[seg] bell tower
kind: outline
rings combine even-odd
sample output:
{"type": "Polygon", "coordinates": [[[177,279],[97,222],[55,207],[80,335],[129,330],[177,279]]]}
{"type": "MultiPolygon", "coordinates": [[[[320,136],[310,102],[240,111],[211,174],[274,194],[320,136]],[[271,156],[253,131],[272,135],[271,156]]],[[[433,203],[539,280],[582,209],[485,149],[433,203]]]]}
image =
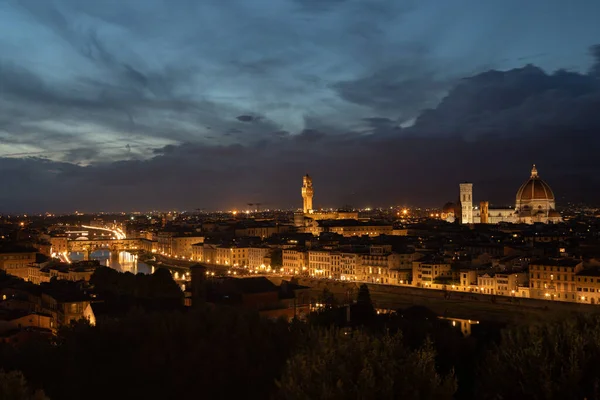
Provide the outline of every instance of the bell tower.
{"type": "Polygon", "coordinates": [[[312,183],[312,179],[307,173],[303,178],[303,185],[301,190],[303,201],[303,211],[306,215],[306,213],[311,213],[313,209],[313,198],[314,192],[312,183]]]}
{"type": "Polygon", "coordinates": [[[473,205],[472,201],[473,185],[472,183],[460,183],[460,202],[462,211],[461,222],[463,224],[473,224],[473,205]]]}

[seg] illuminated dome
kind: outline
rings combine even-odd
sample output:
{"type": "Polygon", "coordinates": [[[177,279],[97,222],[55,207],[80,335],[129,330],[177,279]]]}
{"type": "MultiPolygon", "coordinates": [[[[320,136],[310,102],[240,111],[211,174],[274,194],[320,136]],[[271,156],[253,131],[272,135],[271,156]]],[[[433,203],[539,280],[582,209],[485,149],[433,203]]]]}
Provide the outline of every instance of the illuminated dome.
{"type": "Polygon", "coordinates": [[[540,178],[535,165],[533,165],[530,178],[524,183],[520,187],[517,192],[516,197],[515,211],[520,222],[531,223],[540,222],[544,223],[553,222],[561,222],[560,214],[555,209],[555,197],[553,192],[547,183],[540,178]]]}
{"type": "Polygon", "coordinates": [[[517,192],[516,199],[517,203],[524,201],[543,200],[554,201],[555,199],[554,195],[548,184],[539,177],[535,165],[533,165],[530,178],[521,186],[517,192]]]}

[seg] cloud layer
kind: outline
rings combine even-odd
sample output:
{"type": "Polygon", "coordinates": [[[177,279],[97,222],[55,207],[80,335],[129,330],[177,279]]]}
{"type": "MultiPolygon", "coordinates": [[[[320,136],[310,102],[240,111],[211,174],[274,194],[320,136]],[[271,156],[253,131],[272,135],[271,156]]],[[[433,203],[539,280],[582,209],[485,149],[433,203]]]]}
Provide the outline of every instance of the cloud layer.
{"type": "Polygon", "coordinates": [[[17,0],[0,3],[0,25],[7,27],[12,35],[0,37],[0,169],[5,190],[0,191],[0,211],[51,211],[180,208],[228,209],[259,201],[270,207],[298,206],[299,178],[308,171],[315,177],[317,206],[417,204],[436,205],[455,198],[457,181],[473,180],[477,198],[508,204],[534,161],[560,197],[594,199],[597,170],[594,152],[598,150],[600,53],[597,46],[588,51],[600,32],[593,15],[600,7],[593,1],[586,7],[567,7],[560,1],[542,2],[552,13],[539,15],[535,0],[526,6],[514,0],[500,7],[469,0],[453,3],[344,0],[227,1],[93,1],[65,0],[53,1],[17,0]],[[550,28],[560,22],[564,27],[560,35],[550,28]]]}

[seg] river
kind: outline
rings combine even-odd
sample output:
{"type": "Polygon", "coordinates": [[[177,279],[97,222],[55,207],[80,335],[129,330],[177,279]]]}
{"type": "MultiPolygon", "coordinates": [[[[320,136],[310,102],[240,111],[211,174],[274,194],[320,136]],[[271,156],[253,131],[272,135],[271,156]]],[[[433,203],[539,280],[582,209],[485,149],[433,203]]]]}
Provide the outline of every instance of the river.
{"type": "MultiPolygon", "coordinates": [[[[152,273],[152,267],[138,260],[136,255],[123,251],[116,256],[113,257],[109,250],[99,250],[92,253],[90,258],[99,261],[101,265],[107,266],[121,272],[130,272],[134,274],[140,273],[147,274],[152,273]]],[[[74,252],[69,255],[71,261],[80,261],[84,259],[84,253],[74,252]]]]}

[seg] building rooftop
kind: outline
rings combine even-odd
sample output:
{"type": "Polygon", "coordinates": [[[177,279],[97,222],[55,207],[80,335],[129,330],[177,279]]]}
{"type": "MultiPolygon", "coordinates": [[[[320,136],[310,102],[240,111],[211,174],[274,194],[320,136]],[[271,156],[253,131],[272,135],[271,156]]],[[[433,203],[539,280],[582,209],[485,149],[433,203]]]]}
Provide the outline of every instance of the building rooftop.
{"type": "Polygon", "coordinates": [[[392,226],[392,223],[387,223],[380,221],[361,221],[353,219],[337,219],[335,220],[322,220],[318,221],[318,225],[325,227],[344,227],[349,226],[347,227],[358,226],[392,226]]]}
{"type": "Polygon", "coordinates": [[[599,277],[600,275],[600,268],[591,268],[589,269],[585,269],[576,274],[579,276],[584,276],[599,277]]]}
{"type": "Polygon", "coordinates": [[[582,260],[571,258],[541,258],[539,259],[535,259],[531,261],[530,265],[554,266],[573,267],[583,262],[582,260]]]}
{"type": "Polygon", "coordinates": [[[5,245],[0,245],[0,253],[5,253],[3,254],[12,253],[36,253],[37,249],[30,247],[20,245],[10,244],[3,244],[5,245]]]}

